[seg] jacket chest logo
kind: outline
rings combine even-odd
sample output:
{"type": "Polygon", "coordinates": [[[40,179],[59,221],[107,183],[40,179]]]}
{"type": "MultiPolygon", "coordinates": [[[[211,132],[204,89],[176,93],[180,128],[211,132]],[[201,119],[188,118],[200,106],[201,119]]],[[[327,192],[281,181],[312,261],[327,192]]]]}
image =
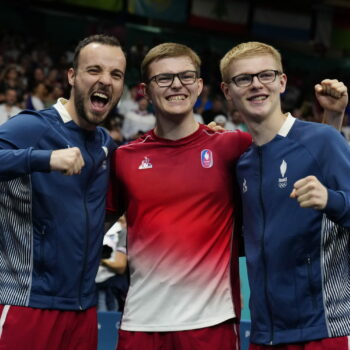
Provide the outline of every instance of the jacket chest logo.
{"type": "Polygon", "coordinates": [[[245,178],[243,180],[242,189],[242,193],[246,193],[248,190],[247,182],[245,178]]]}
{"type": "Polygon", "coordinates": [[[213,165],[213,155],[211,150],[206,149],[201,151],[201,164],[203,168],[211,168],[213,165]]]}
{"type": "Polygon", "coordinates": [[[283,160],[280,166],[280,170],[281,176],[278,180],[278,185],[280,189],[287,187],[288,181],[288,179],[285,175],[287,171],[287,162],[284,160],[283,160]]]}

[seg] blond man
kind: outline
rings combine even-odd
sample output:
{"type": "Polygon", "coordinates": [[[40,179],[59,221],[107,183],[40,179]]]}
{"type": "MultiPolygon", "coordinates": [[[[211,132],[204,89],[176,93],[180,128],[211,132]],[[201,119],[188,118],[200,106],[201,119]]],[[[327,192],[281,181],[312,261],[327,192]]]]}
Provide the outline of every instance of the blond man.
{"type": "MultiPolygon", "coordinates": [[[[347,350],[349,346],[350,324],[350,254],[350,183],[347,178],[350,171],[350,149],[344,138],[332,128],[324,125],[296,120],[290,113],[284,114],[281,109],[280,94],[285,91],[287,80],[279,52],[271,46],[257,42],[250,42],[237,45],[221,59],[222,89],[227,99],[231,101],[242,115],[253,138],[253,144],[240,159],[237,166],[237,176],[242,198],[245,247],[251,291],[250,306],[252,321],[250,350],[315,350],[328,349],[347,350]]],[[[325,111],[325,115],[336,127],[348,101],[347,88],[338,80],[325,80],[315,86],[316,97],[325,111]]]]}

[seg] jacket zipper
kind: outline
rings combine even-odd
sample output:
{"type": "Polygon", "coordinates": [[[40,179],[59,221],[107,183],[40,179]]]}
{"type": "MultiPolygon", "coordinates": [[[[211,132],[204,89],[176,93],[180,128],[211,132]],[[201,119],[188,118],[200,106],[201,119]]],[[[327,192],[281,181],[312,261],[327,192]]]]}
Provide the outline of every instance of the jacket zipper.
{"type": "Polygon", "coordinates": [[[267,285],[268,284],[267,277],[267,269],[265,249],[265,220],[266,222],[265,213],[265,209],[264,205],[262,189],[263,175],[263,171],[262,150],[260,146],[258,149],[259,161],[260,181],[259,194],[259,198],[262,211],[262,217],[263,221],[262,228],[263,229],[262,234],[261,246],[262,252],[262,257],[264,269],[264,291],[266,302],[270,324],[270,340],[269,345],[273,344],[274,331],[273,326],[273,321],[271,308],[268,296],[267,285]]]}
{"type": "MultiPolygon", "coordinates": [[[[88,180],[85,191],[84,196],[84,206],[86,221],[85,244],[84,248],[83,265],[79,288],[79,306],[80,310],[84,310],[82,303],[82,292],[83,288],[82,288],[84,281],[86,270],[88,252],[89,242],[90,226],[90,222],[89,213],[87,207],[87,194],[90,182],[90,180],[88,180]]],[[[87,153],[90,157],[92,161],[92,173],[94,172],[95,168],[95,162],[93,157],[89,151],[88,148],[88,142],[89,141],[85,140],[85,146],[87,153]]],[[[90,179],[94,176],[91,176],[87,178],[90,179]]]]}
{"type": "Polygon", "coordinates": [[[39,269],[39,275],[42,276],[44,272],[44,247],[46,231],[46,227],[44,224],[41,229],[40,242],[40,252],[39,269]]]}
{"type": "Polygon", "coordinates": [[[307,268],[308,276],[309,288],[311,296],[312,304],[314,311],[316,308],[316,302],[313,288],[312,283],[312,268],[311,259],[309,255],[307,258],[307,268]]]}

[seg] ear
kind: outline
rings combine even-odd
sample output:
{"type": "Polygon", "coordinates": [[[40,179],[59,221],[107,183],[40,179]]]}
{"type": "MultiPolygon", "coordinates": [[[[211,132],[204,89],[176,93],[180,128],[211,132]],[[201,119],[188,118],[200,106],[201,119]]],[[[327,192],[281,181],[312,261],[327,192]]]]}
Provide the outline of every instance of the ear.
{"type": "Polygon", "coordinates": [[[68,81],[71,86],[74,86],[75,78],[75,72],[73,68],[69,68],[68,73],[67,71],[68,81]]]}
{"type": "Polygon", "coordinates": [[[149,91],[147,84],[143,83],[140,83],[138,88],[139,90],[139,92],[141,92],[149,102],[149,103],[153,103],[152,102],[148,89],[149,91]]]}
{"type": "Polygon", "coordinates": [[[227,101],[228,100],[232,100],[232,99],[229,93],[229,84],[225,83],[226,82],[221,82],[220,86],[223,93],[227,101]]]}
{"type": "Polygon", "coordinates": [[[287,77],[285,73],[282,73],[280,77],[280,83],[281,87],[280,88],[280,92],[281,94],[284,93],[285,89],[286,91],[287,77]]]}
{"type": "Polygon", "coordinates": [[[198,78],[197,80],[198,88],[197,97],[200,95],[203,89],[203,80],[202,78],[198,78]]]}

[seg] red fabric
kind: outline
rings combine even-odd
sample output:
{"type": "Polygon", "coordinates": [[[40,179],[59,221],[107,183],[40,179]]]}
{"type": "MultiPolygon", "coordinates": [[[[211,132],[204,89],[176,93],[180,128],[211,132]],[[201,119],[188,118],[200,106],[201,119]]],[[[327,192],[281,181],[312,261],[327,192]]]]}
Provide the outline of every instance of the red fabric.
{"type": "Polygon", "coordinates": [[[336,338],[327,338],[314,341],[300,343],[292,344],[283,344],[274,346],[264,345],[250,344],[249,350],[349,350],[349,341],[348,337],[338,337],[336,338]]]}
{"type": "Polygon", "coordinates": [[[231,240],[238,199],[238,193],[235,183],[235,163],[251,142],[251,135],[240,132],[215,133],[202,125],[195,133],[176,141],[159,138],[151,131],[138,140],[120,147],[115,152],[107,204],[108,213],[122,213],[125,208],[128,225],[128,251],[131,281],[121,326],[122,329],[132,331],[178,331],[208,327],[240,314],[237,237],[231,240]],[[234,314],[232,299],[235,301],[234,314]],[[230,259],[233,265],[230,271],[230,259]],[[227,295],[232,291],[234,296],[227,295]]]}
{"type": "Polygon", "coordinates": [[[7,306],[0,305],[0,319],[2,319],[3,325],[0,340],[0,350],[18,349],[23,350],[97,350],[97,315],[96,308],[91,308],[85,311],[66,311],[39,309],[17,306],[10,306],[5,318],[4,312],[6,312],[7,306]]]}
{"type": "Polygon", "coordinates": [[[231,322],[226,322],[215,326],[194,330],[171,332],[136,332],[119,330],[119,334],[117,350],[188,350],[211,350],[215,349],[226,350],[239,350],[239,329],[238,325],[231,322]]]}

